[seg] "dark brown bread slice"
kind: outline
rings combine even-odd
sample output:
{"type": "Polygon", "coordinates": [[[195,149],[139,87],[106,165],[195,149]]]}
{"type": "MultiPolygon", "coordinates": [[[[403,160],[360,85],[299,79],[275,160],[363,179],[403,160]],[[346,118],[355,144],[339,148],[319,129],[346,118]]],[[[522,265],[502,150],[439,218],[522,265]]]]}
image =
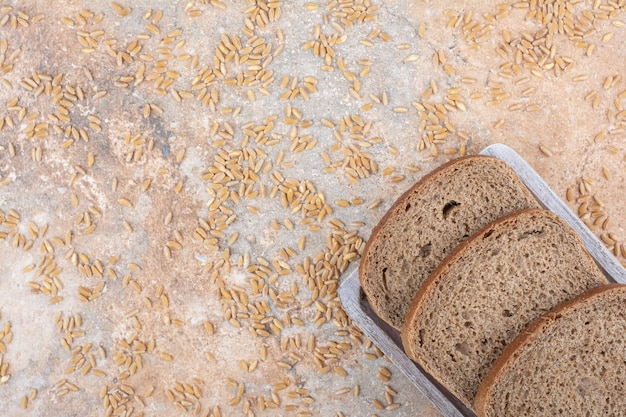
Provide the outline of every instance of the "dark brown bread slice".
{"type": "Polygon", "coordinates": [[[480,417],[568,416],[619,417],[626,415],[626,285],[611,284],[593,289],[574,299],[560,305],[535,321],[507,346],[502,355],[493,365],[480,386],[476,396],[475,409],[480,417]]]}
{"type": "Polygon", "coordinates": [[[507,344],[532,321],[563,301],[570,299],[591,288],[608,282],[585,249],[581,240],[565,221],[550,211],[538,209],[528,209],[517,212],[495,221],[474,235],[455,250],[423,285],[415,297],[408,312],[402,334],[404,348],[408,355],[445,386],[468,407],[472,407],[475,394],[482,379],[507,344]]]}
{"type": "Polygon", "coordinates": [[[525,208],[539,207],[538,203],[514,172],[501,160],[486,156],[470,156],[454,160],[440,167],[425,177],[402,195],[389,210],[374,229],[364,250],[359,270],[361,285],[375,313],[396,329],[402,329],[404,318],[413,297],[421,285],[436,268],[448,253],[462,241],[490,222],[509,213],[525,208]]]}

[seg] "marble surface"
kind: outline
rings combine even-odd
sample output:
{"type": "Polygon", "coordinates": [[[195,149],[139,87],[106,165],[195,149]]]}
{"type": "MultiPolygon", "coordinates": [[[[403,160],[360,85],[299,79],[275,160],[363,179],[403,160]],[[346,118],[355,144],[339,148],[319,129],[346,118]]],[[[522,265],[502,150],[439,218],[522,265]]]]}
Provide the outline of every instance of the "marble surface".
{"type": "Polygon", "coordinates": [[[358,1],[204,1],[178,2],[118,2],[9,2],[0,7],[0,211],[0,234],[0,414],[16,416],[145,415],[438,416],[438,412],[346,319],[335,291],[344,269],[356,260],[373,227],[400,194],[430,170],[464,153],[473,155],[491,143],[504,142],[525,158],[559,195],[582,216],[623,262],[625,185],[625,12],[604,1],[580,1],[561,9],[548,2],[358,1]]]}

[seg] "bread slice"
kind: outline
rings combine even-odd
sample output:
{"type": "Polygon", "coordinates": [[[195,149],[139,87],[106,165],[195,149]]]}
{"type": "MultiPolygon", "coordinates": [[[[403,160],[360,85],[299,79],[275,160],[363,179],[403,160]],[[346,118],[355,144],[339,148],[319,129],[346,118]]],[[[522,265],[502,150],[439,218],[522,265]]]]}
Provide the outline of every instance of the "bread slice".
{"type": "Polygon", "coordinates": [[[400,330],[412,298],[422,284],[451,250],[477,230],[499,217],[524,208],[539,207],[538,203],[514,172],[501,160],[486,156],[469,156],[454,160],[440,167],[425,177],[402,195],[389,210],[374,229],[364,250],[359,269],[361,285],[375,313],[392,326],[400,330]]]}
{"type": "Polygon", "coordinates": [[[590,290],[576,298],[560,305],[531,324],[505,349],[502,355],[493,365],[478,389],[475,405],[477,415],[483,417],[566,416],[623,416],[626,412],[626,285],[611,284],[590,290]]]}
{"type": "Polygon", "coordinates": [[[507,344],[533,320],[563,301],[570,299],[591,288],[608,282],[584,247],[581,240],[565,221],[550,211],[539,209],[527,209],[509,215],[490,224],[457,248],[424,284],[415,297],[408,312],[402,334],[404,348],[408,355],[445,386],[456,397],[471,408],[476,391],[483,377],[507,344]]]}

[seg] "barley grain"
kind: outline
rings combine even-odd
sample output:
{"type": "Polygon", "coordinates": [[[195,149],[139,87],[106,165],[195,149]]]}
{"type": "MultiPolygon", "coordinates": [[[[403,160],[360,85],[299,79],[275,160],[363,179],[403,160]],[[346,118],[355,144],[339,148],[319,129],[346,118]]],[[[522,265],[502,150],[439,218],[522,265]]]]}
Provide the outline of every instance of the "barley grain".
{"type": "Polygon", "coordinates": [[[547,146],[540,145],[539,148],[541,152],[542,153],[546,156],[549,157],[553,156],[553,154],[552,150],[546,147],[547,146]]]}

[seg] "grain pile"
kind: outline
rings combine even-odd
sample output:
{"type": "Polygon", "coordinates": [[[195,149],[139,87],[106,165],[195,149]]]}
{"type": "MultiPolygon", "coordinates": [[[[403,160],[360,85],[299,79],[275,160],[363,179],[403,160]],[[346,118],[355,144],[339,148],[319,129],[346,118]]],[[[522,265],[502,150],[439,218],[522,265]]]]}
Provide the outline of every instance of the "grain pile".
{"type": "Polygon", "coordinates": [[[624,1],[520,1],[496,5],[470,1],[462,6],[408,1],[339,0],[311,2],[205,0],[186,2],[77,2],[54,8],[30,2],[0,5],[0,413],[8,415],[189,416],[272,415],[437,415],[434,410],[345,316],[336,293],[343,272],[359,259],[366,237],[394,198],[425,173],[451,158],[476,151],[497,140],[511,145],[528,159],[622,261],[626,255],[624,223],[618,218],[626,120],[624,1]]]}

